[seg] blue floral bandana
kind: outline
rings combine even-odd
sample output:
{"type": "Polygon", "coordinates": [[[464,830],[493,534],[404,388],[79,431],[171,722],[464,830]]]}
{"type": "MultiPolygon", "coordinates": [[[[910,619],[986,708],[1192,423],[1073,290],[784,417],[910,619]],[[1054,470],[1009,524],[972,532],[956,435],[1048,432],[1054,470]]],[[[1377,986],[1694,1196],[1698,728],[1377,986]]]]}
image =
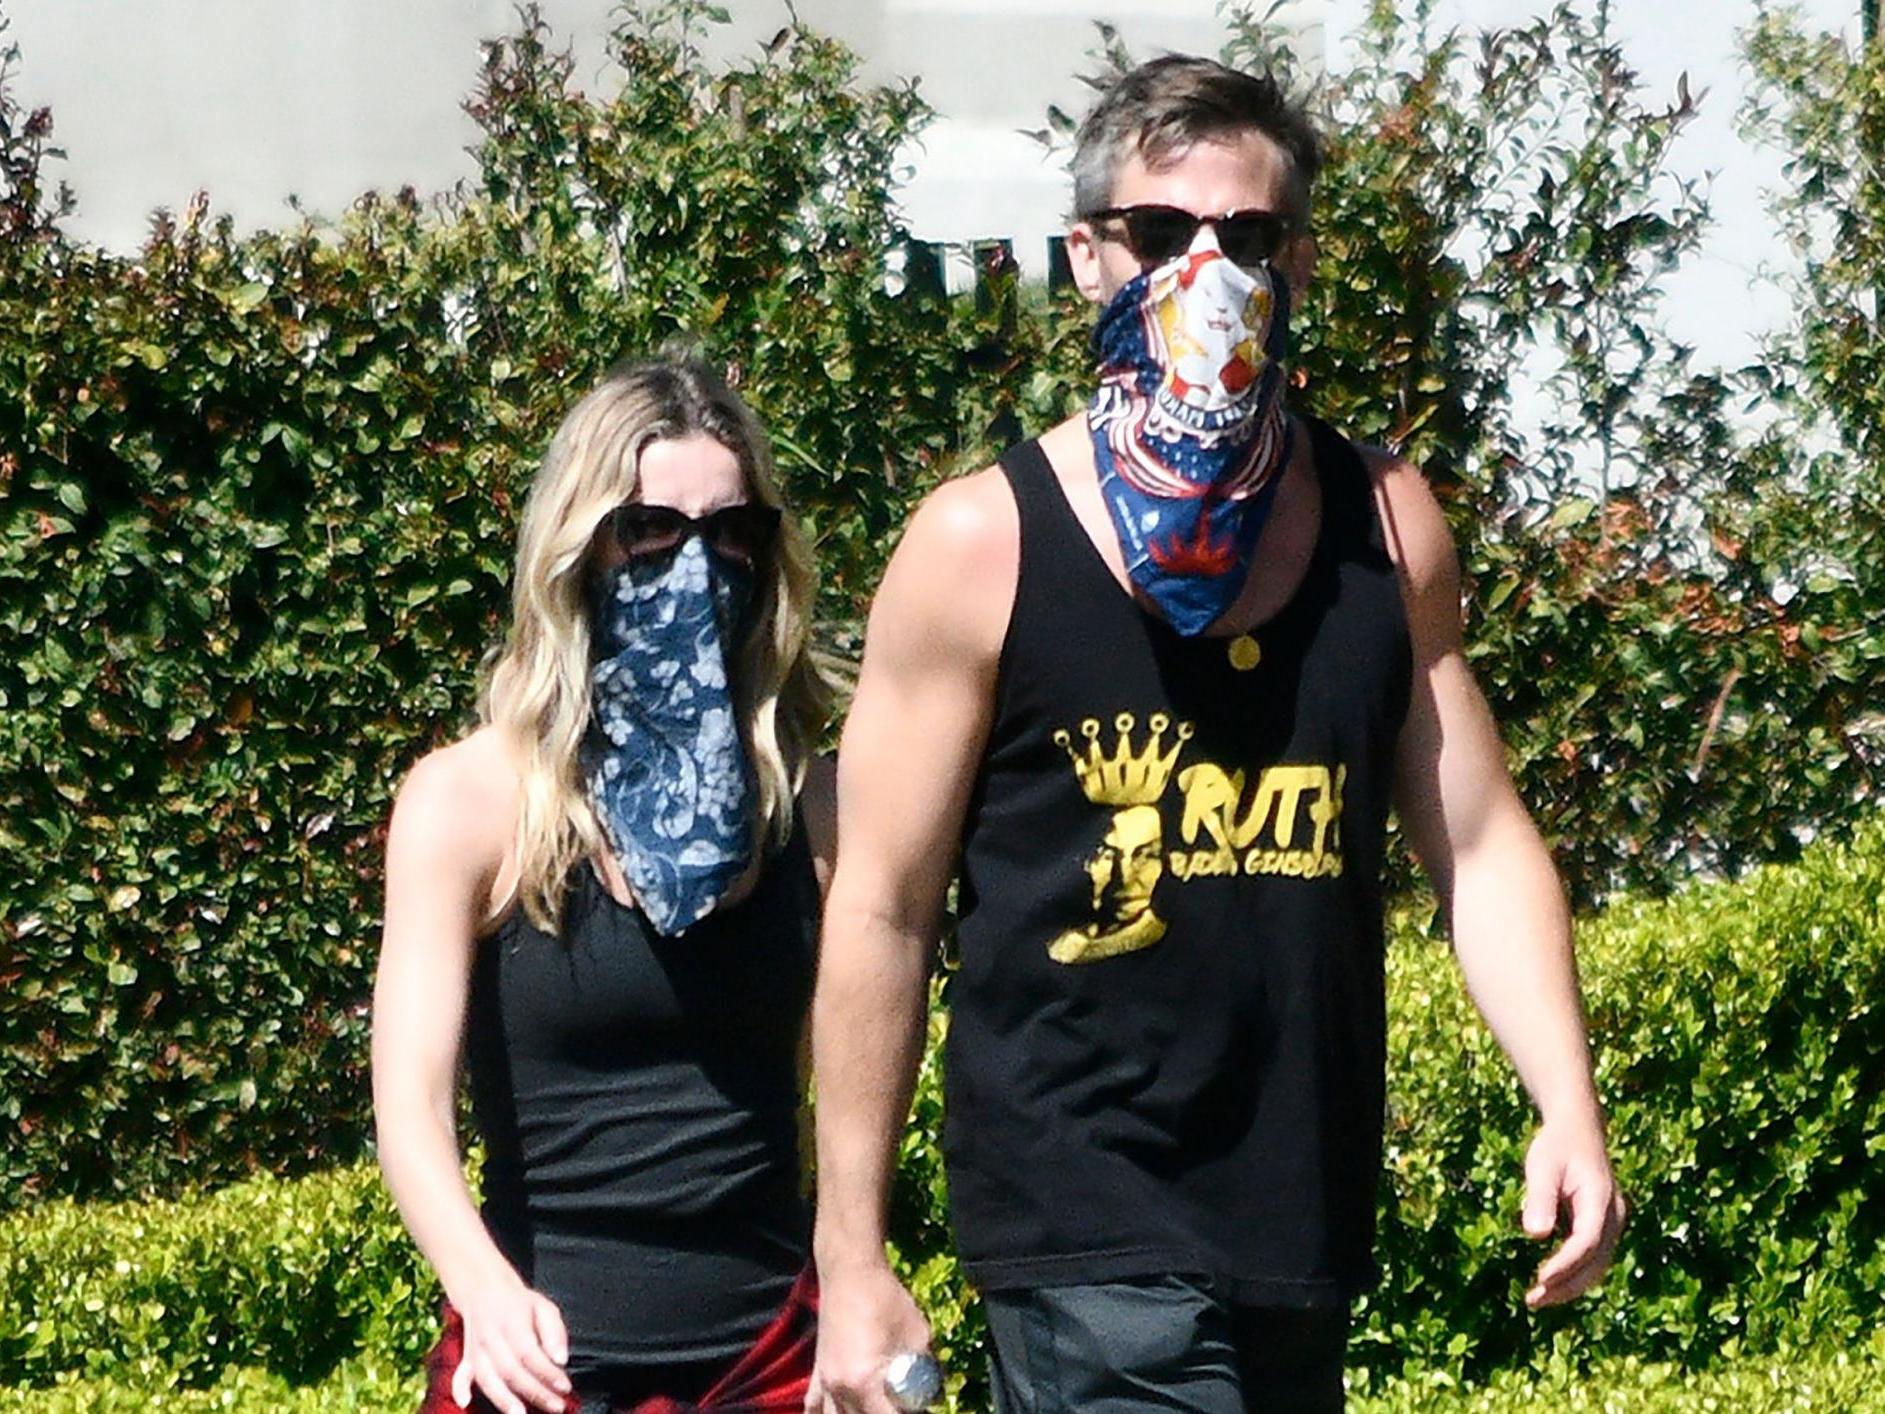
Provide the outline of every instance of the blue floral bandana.
{"type": "Polygon", "coordinates": [[[593,608],[592,722],[583,761],[590,797],[621,868],[651,926],[664,936],[679,933],[709,914],[752,861],[755,789],[729,687],[727,662],[750,607],[754,588],[750,572],[710,554],[698,535],[691,535],[670,554],[632,559],[602,578],[593,608]]]}
{"type": "Polygon", "coordinates": [[[1087,414],[1101,493],[1118,536],[1130,577],[1179,633],[1196,636],[1222,616],[1244,587],[1254,548],[1291,453],[1291,424],[1284,410],[1284,360],[1287,354],[1288,287],[1269,266],[1247,271],[1222,254],[1208,226],[1187,253],[1126,283],[1108,305],[1095,329],[1094,346],[1101,381],[1087,414]]]}

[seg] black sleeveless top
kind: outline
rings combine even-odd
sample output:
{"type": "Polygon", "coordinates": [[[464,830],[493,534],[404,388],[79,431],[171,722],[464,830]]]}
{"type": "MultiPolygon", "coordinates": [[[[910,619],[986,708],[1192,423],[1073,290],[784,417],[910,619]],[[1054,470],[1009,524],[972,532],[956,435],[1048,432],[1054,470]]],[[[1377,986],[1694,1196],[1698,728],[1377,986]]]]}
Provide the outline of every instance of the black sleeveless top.
{"type": "Polygon", "coordinates": [[[965,1272],[985,1289],[1104,1281],[1165,1271],[1210,1277],[1235,1301],[1302,1306],[1342,1302],[1372,1284],[1374,1209],[1383,1120],[1385,1032],[1380,875],[1393,755],[1410,692],[1411,648],[1397,576],[1382,543],[1367,472],[1353,448],[1323,424],[1309,422],[1323,503],[1317,541],[1303,583],[1280,613],[1242,639],[1186,638],[1134,603],[1094,548],[1035,442],[1003,457],[1020,516],[1020,570],[988,744],[965,823],[956,973],[946,1056],[945,1144],[953,1213],[965,1272]]]}
{"type": "Polygon", "coordinates": [[[815,966],[818,895],[802,824],[747,898],[669,939],[652,931],[639,911],[615,901],[586,862],[572,873],[561,937],[545,935],[517,908],[478,947],[471,980],[467,1043],[473,1110],[486,1146],[483,1217],[493,1238],[528,1283],[557,1303],[569,1330],[572,1379],[648,1365],[730,1359],[746,1349],[778,1311],[808,1255],[810,1219],[800,1188],[797,1124],[799,1044],[815,966]]]}

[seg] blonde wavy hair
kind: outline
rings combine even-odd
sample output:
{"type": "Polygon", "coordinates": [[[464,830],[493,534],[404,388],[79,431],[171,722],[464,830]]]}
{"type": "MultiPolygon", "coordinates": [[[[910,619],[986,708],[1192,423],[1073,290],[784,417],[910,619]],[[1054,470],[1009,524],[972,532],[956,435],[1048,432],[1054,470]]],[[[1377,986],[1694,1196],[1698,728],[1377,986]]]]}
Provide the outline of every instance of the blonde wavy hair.
{"type": "Polygon", "coordinates": [[[733,698],[758,789],[754,844],[760,857],[788,840],[806,763],[825,724],[830,694],[808,651],[815,580],[808,546],[777,485],[766,433],[754,414],[721,378],[692,354],[664,352],[651,360],[620,362],[566,415],[549,447],[526,502],[520,529],[509,634],[488,659],[478,708],[482,721],[507,733],[519,762],[521,782],[516,838],[519,901],[534,925],[557,932],[571,868],[608,848],[582,779],[578,757],[591,720],[591,651],[588,610],[594,536],[609,511],[637,496],[640,453],[653,442],[704,434],[728,449],[740,462],[749,499],[785,511],[757,579],[753,612],[733,664],[733,698]]]}

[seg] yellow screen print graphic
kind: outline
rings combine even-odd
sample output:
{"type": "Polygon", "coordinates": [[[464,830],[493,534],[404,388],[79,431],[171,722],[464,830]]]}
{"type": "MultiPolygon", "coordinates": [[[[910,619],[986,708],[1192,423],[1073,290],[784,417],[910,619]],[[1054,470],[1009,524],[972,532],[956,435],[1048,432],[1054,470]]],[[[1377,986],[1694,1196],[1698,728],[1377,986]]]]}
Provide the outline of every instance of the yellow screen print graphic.
{"type": "Polygon", "coordinates": [[[1069,753],[1080,788],[1091,802],[1114,809],[1111,825],[1085,866],[1091,882],[1092,920],[1081,929],[1066,931],[1049,945],[1049,956],[1061,963],[1090,962],[1135,951],[1159,942],[1167,926],[1151,909],[1151,895],[1164,870],[1162,818],[1158,806],[1183,745],[1194,731],[1190,723],[1178,723],[1173,746],[1165,751],[1164,738],[1173,723],[1163,712],[1149,718],[1150,736],[1143,751],[1134,754],[1130,742],[1136,719],[1128,712],[1116,717],[1117,744],[1111,757],[1101,753],[1099,721],[1087,718],[1080,727],[1087,744],[1083,752],[1075,748],[1068,730],[1056,731],[1054,741],[1069,753]]]}
{"type": "Polygon", "coordinates": [[[1274,875],[1309,879],[1340,876],[1342,869],[1340,822],[1346,766],[1275,765],[1261,770],[1246,792],[1247,774],[1204,762],[1176,773],[1177,758],[1194,734],[1193,725],[1156,712],[1147,720],[1144,746],[1134,749],[1135,715],[1123,712],[1114,719],[1115,743],[1110,754],[1101,749],[1101,722],[1089,718],[1080,724],[1081,747],[1065,728],[1054,733],[1054,742],[1068,753],[1078,784],[1089,801],[1113,811],[1107,830],[1084,865],[1090,881],[1090,921],[1061,934],[1049,944],[1050,958],[1065,964],[1092,962],[1148,948],[1164,938],[1168,925],[1152,910],[1152,893],[1168,869],[1178,881],[1240,875],[1274,875]],[[1184,805],[1179,832],[1185,848],[1166,852],[1160,802],[1175,774],[1184,805]]]}

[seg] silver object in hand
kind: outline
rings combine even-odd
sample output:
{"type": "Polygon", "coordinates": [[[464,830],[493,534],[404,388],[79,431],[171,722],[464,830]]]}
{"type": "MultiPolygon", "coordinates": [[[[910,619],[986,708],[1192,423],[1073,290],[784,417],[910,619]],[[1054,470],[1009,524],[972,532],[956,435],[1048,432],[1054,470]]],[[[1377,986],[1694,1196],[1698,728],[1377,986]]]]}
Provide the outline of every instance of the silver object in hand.
{"type": "Polygon", "coordinates": [[[926,1352],[905,1352],[895,1356],[888,1362],[884,1384],[893,1404],[901,1411],[918,1411],[930,1409],[941,1397],[943,1386],[943,1371],[938,1361],[926,1352]]]}

